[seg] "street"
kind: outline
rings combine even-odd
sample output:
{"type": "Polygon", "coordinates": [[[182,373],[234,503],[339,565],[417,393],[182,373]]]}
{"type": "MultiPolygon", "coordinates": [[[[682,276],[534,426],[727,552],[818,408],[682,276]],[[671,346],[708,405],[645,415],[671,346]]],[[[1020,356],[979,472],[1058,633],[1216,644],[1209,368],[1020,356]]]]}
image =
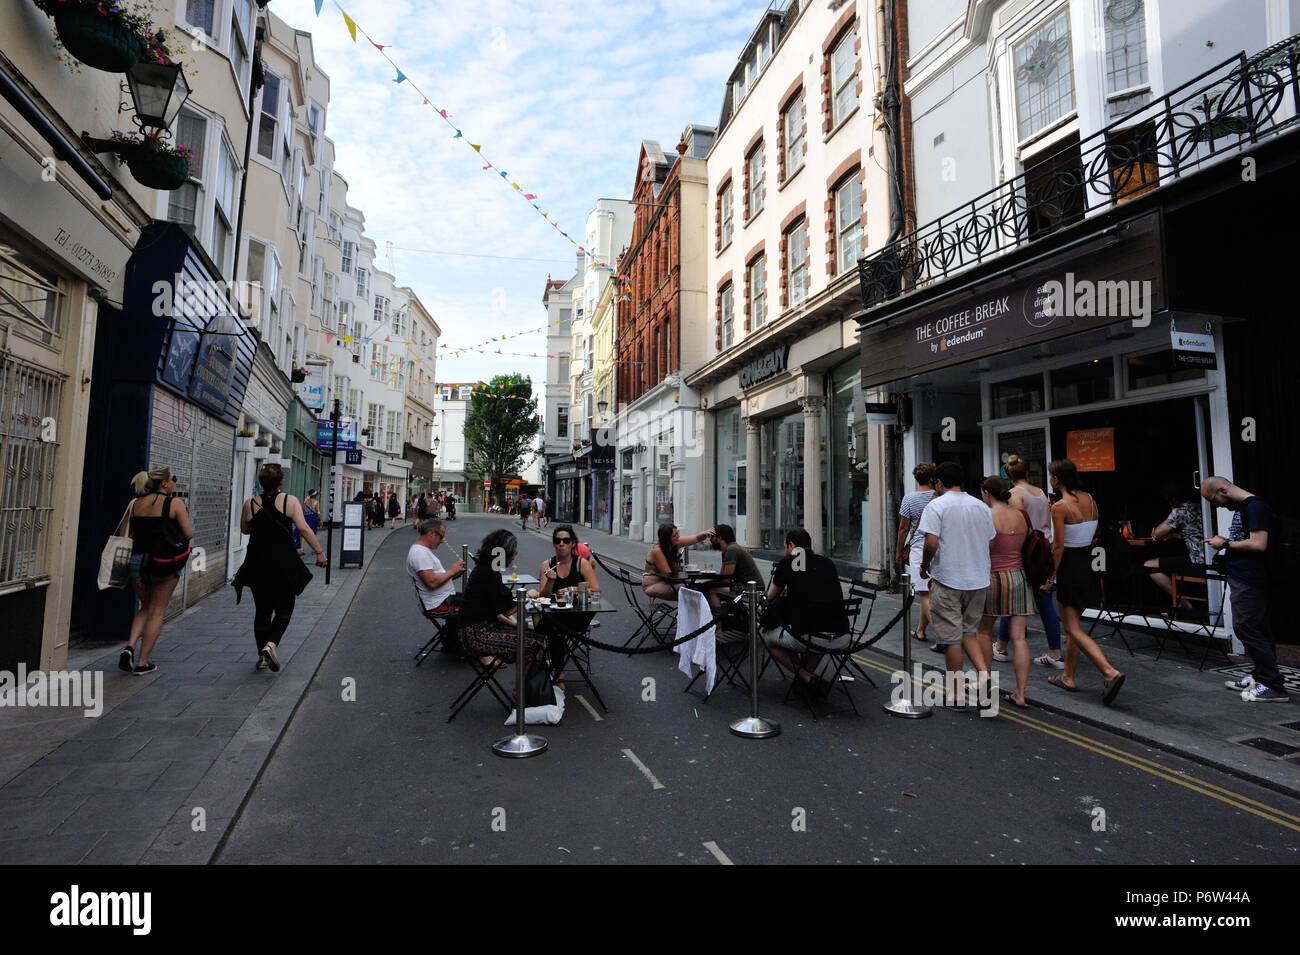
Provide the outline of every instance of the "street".
{"type": "MultiPolygon", "coordinates": [[[[723,686],[703,705],[701,683],[688,694],[674,654],[627,656],[593,651],[593,676],[610,711],[602,712],[571,673],[568,707],[561,725],[530,728],[550,741],[548,752],[526,760],[497,759],[489,744],[508,733],[502,709],[483,692],[449,725],[447,704],[471,679],[465,664],[438,652],[417,668],[411,658],[429,634],[402,566],[413,532],[400,529],[380,545],[334,641],[214,859],[220,863],[873,863],[1295,863],[1300,845],[1300,807],[1294,799],[1037,708],[992,718],[940,709],[929,720],[897,720],[882,711],[896,662],[868,650],[865,667],[880,686],[850,688],[863,714],[855,717],[838,691],[829,699],[833,712],[814,721],[769,670],[761,684],[761,713],[780,722],[782,734],[769,740],[744,740],[729,733],[727,723],[749,712],[748,693],[723,686]]],[[[518,530],[517,520],[466,515],[447,527],[454,552],[498,526],[518,530]]],[[[621,645],[636,619],[626,610],[604,616],[596,639],[621,645]]],[[[540,537],[522,534],[518,568],[532,574],[551,550],[540,537]]],[[[606,597],[622,605],[619,589],[604,580],[606,597]]]]}

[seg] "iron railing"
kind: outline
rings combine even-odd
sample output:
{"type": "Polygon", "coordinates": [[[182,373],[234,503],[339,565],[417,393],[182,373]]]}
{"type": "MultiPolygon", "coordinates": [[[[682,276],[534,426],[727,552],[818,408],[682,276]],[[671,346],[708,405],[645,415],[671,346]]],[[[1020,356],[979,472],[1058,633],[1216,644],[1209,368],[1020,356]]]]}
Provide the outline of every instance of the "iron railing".
{"type": "Polygon", "coordinates": [[[1299,33],[1252,56],[1238,54],[1078,142],[1070,142],[1016,176],[858,261],[865,312],[908,292],[942,280],[1096,213],[1113,207],[1226,158],[1296,125],[1300,107],[1300,37],[1299,33]]]}

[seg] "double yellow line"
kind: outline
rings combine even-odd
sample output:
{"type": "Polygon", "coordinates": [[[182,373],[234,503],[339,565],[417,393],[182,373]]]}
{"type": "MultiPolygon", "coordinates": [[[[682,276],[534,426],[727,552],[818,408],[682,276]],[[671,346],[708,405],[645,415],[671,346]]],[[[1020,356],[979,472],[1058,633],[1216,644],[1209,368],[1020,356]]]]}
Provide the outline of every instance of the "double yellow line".
{"type": "MultiPolygon", "coordinates": [[[[1235,792],[1186,774],[1171,770],[1154,761],[1127,752],[1093,738],[1051,725],[1040,719],[1000,707],[999,716],[1115,761],[1119,762],[1294,831],[1300,832],[1300,816],[1285,812],[1235,792]]],[[[852,658],[859,663],[883,673],[892,674],[898,670],[856,655],[852,658]]]]}

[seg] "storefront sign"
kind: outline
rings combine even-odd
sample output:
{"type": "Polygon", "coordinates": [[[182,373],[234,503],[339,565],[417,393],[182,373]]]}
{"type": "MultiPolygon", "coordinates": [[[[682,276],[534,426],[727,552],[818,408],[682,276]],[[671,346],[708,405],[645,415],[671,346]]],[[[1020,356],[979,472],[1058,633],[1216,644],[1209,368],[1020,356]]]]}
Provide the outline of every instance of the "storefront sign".
{"type": "Polygon", "coordinates": [[[1198,367],[1213,370],[1218,368],[1213,334],[1185,332],[1174,329],[1171,333],[1171,341],[1175,365],[1198,367]]]}
{"type": "Polygon", "coordinates": [[[557,480],[573,479],[579,476],[579,469],[577,463],[570,463],[557,466],[554,469],[554,475],[557,480]]]}
{"type": "MultiPolygon", "coordinates": [[[[356,450],[358,433],[357,421],[353,419],[340,419],[337,450],[356,450]]],[[[317,419],[317,437],[316,441],[317,449],[323,451],[330,451],[333,447],[333,425],[330,419],[317,419]]]]}
{"type": "Polygon", "coordinates": [[[1080,472],[1115,471],[1114,450],[1114,428],[1099,428],[1073,431],[1067,432],[1067,456],[1080,472]]]}
{"type": "Polygon", "coordinates": [[[898,407],[893,403],[865,402],[865,415],[867,424],[872,425],[894,426],[898,424],[898,407]]]}
{"type": "Polygon", "coordinates": [[[992,346],[1003,345],[1045,330],[1066,328],[1073,320],[1073,316],[1053,310],[1053,295],[1047,279],[1014,286],[1010,291],[983,295],[964,302],[937,315],[928,316],[913,324],[907,358],[909,365],[917,366],[940,361],[951,362],[965,360],[967,353],[982,352],[992,346]]]}
{"type": "Polygon", "coordinates": [[[744,390],[784,373],[787,369],[789,346],[782,346],[765,353],[741,366],[738,374],[739,386],[744,390]]]}
{"type": "MultiPolygon", "coordinates": [[[[189,393],[195,402],[218,411],[224,408],[230,391],[236,350],[236,334],[224,333],[222,327],[228,320],[223,316],[218,316],[209,322],[203,334],[193,372],[189,393]]],[[[231,316],[230,322],[237,321],[231,316]]]]}
{"type": "Polygon", "coordinates": [[[312,376],[298,384],[297,388],[299,396],[305,406],[314,410],[323,410],[325,399],[325,382],[323,376],[312,376]]]}
{"type": "Polygon", "coordinates": [[[358,449],[348,450],[345,453],[345,463],[349,465],[360,465],[362,462],[362,451],[358,449]]]}

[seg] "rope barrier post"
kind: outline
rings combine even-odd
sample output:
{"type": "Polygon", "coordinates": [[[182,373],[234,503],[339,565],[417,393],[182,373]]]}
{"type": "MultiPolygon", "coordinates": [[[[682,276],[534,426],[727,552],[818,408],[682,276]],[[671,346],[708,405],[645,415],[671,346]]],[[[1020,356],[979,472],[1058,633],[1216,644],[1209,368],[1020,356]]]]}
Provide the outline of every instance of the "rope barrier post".
{"type": "Polygon", "coordinates": [[[461,547],[461,562],[463,567],[460,584],[460,591],[462,595],[464,594],[469,571],[468,554],[468,545],[463,543],[461,547]]]}
{"type": "Polygon", "coordinates": [[[759,674],[759,656],[760,648],[757,619],[757,581],[751,580],[746,583],[746,597],[748,609],[751,664],[750,668],[751,710],[749,717],[736,720],[730,724],[730,729],[733,734],[747,738],[767,738],[780,734],[780,723],[763,719],[759,714],[758,692],[759,674]]]}
{"type": "Polygon", "coordinates": [[[548,748],[548,741],[540,735],[526,734],[524,717],[525,703],[526,634],[525,603],[525,589],[520,585],[515,591],[516,600],[518,645],[517,658],[517,680],[515,706],[516,718],[516,733],[512,736],[504,737],[493,744],[492,749],[497,756],[523,758],[542,753],[548,748]]]}
{"type": "MultiPolygon", "coordinates": [[[[910,610],[912,595],[912,585],[909,573],[904,572],[902,576],[904,605],[903,612],[903,668],[904,680],[911,691],[912,687],[912,650],[911,643],[910,610]]],[[[891,700],[883,705],[883,709],[895,716],[903,718],[916,719],[932,716],[932,708],[912,701],[912,692],[904,693],[905,699],[891,700]]]]}

